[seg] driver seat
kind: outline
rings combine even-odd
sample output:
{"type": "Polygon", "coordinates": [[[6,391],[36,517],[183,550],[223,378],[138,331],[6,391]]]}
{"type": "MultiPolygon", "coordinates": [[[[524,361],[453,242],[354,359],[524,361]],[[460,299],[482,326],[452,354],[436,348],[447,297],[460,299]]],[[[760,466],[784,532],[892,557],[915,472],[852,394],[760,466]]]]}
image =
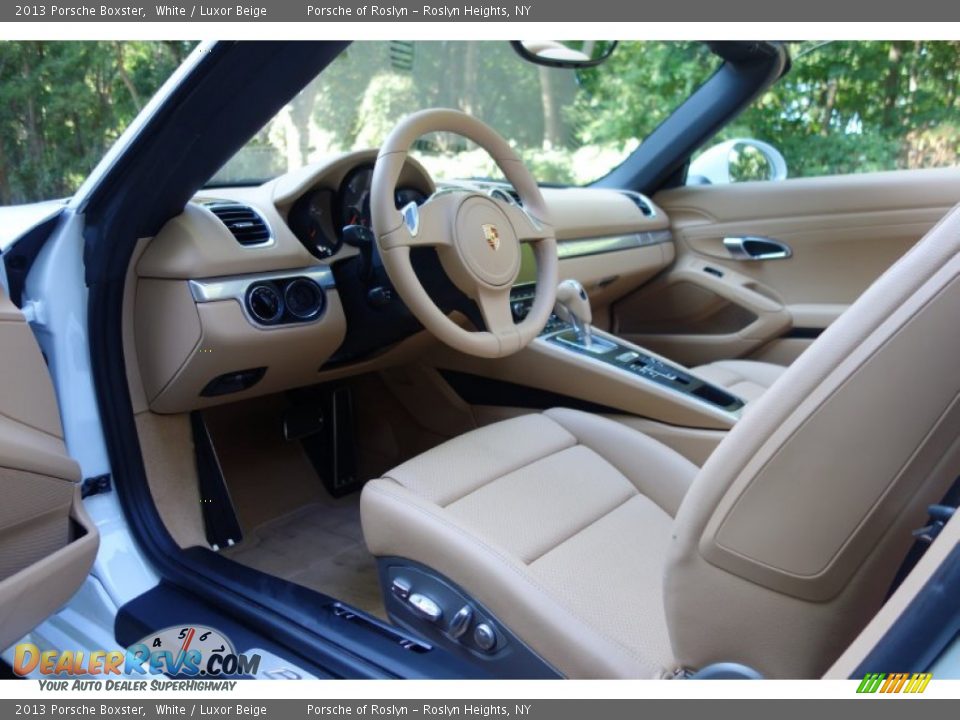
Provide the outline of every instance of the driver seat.
{"type": "MultiPolygon", "coordinates": [[[[658,442],[614,421],[560,408],[505,421],[459,436],[366,484],[360,504],[367,547],[385,565],[411,561],[450,581],[490,614],[501,632],[510,633],[561,674],[572,677],[663,677],[721,662],[739,662],[769,677],[819,677],[879,608],[912,541],[911,530],[925,524],[927,505],[940,501],[960,472],[960,254],[960,211],[954,210],[882,277],[756,400],[701,469],[658,442]]],[[[425,632],[449,638],[447,614],[425,632]]]]}

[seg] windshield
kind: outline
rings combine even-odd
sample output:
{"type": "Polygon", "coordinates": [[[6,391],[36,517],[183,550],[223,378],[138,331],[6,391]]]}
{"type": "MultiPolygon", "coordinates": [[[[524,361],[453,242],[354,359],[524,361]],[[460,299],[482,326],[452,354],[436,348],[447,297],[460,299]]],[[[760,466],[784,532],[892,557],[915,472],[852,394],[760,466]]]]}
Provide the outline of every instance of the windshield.
{"type": "MultiPolygon", "coordinates": [[[[587,184],[606,175],[636,149],[643,139],[718,68],[720,61],[701,43],[671,42],[621,42],[610,59],[597,67],[575,71],[538,66],[522,59],[507,42],[370,42],[354,42],[287,105],[211,179],[210,185],[258,183],[335,154],[378,147],[395,124],[405,115],[424,108],[445,107],[462,110],[488,123],[508,140],[540,182],[551,184],[587,184]]],[[[501,176],[486,153],[455,135],[436,134],[420,139],[412,153],[435,178],[489,178],[501,176]]]]}

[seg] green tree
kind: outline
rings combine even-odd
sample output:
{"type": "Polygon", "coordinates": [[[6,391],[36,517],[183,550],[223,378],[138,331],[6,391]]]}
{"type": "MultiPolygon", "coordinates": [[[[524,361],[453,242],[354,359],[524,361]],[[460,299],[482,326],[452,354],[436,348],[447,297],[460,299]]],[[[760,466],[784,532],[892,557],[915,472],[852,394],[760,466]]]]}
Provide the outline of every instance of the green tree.
{"type": "Polygon", "coordinates": [[[792,177],[855,173],[868,171],[957,165],[960,154],[960,99],[957,92],[960,75],[960,42],[926,41],[868,41],[862,42],[802,43],[792,46],[796,58],[790,72],[717,136],[717,140],[750,137],[770,142],[784,154],[792,177]]]}
{"type": "MultiPolygon", "coordinates": [[[[427,107],[456,107],[485,121],[505,136],[542,182],[574,183],[591,181],[621,161],[717,69],[721,61],[702,44],[687,42],[622,42],[607,63],[581,71],[541,68],[523,60],[504,42],[354,42],[224,167],[217,179],[236,182],[263,179],[335,153],[376,146],[405,114],[427,107]]],[[[792,44],[793,68],[713,140],[752,137],[769,142],[785,153],[791,177],[891,169],[957,165],[960,149],[960,41],[869,41],[792,44]]],[[[190,42],[4,42],[0,44],[0,204],[70,195],[153,93],[190,51],[190,42]]],[[[443,175],[488,176],[496,173],[488,158],[460,137],[435,134],[418,142],[418,155],[443,175]]],[[[738,176],[753,177],[759,170],[744,166],[738,176]]]]}
{"type": "Polygon", "coordinates": [[[0,205],[69,196],[73,192],[137,113],[189,52],[191,44],[179,42],[0,42],[0,205]]]}

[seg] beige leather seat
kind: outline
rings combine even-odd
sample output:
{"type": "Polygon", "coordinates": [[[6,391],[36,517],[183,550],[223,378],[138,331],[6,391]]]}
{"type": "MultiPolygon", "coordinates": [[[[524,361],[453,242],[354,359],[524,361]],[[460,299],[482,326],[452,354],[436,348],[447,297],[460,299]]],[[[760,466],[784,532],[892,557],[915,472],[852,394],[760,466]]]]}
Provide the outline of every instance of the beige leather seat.
{"type": "Polygon", "coordinates": [[[701,378],[726,389],[748,403],[757,399],[788,369],[784,366],[764,362],[745,360],[723,360],[692,368],[692,371],[701,378]]]}
{"type": "Polygon", "coordinates": [[[939,501],[960,470],[960,255],[960,212],[954,211],[857,301],[758,399],[700,470],[652,439],[603,419],[567,410],[554,410],[489,426],[455,439],[367,484],[362,497],[362,522],[368,546],[375,555],[408,558],[446,575],[496,615],[498,620],[559,671],[574,677],[647,677],[724,661],[744,663],[771,677],[814,677],[822,673],[879,607],[929,503],[939,501]]]}
{"type": "Polygon", "coordinates": [[[673,518],[698,468],[667,447],[618,423],[574,410],[556,409],[495,424],[457,438],[389,472],[389,479],[368,482],[362,496],[363,531],[372,553],[417,559],[462,584],[465,569],[472,577],[464,586],[497,614],[499,619],[546,657],[576,656],[574,673],[601,677],[627,675],[650,677],[671,662],[670,644],[661,600],[663,571],[673,518]],[[554,627],[566,627],[571,637],[554,633],[554,627]],[[537,643],[526,636],[536,628],[537,643]]]}

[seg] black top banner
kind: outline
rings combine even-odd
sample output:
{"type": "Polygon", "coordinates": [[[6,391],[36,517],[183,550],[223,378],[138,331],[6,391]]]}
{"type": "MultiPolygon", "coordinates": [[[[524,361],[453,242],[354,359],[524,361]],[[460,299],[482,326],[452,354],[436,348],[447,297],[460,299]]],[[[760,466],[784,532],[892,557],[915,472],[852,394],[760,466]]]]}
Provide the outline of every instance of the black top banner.
{"type": "Polygon", "coordinates": [[[96,2],[61,1],[4,4],[0,8],[0,22],[102,22],[106,21],[185,22],[430,22],[670,22],[681,21],[720,22],[778,21],[883,22],[960,21],[960,3],[946,3],[941,0],[914,0],[908,3],[878,0],[869,3],[831,0],[807,0],[802,3],[772,3],[767,0],[685,0],[681,2],[626,2],[619,0],[521,0],[522,4],[499,2],[442,2],[438,0],[390,0],[380,3],[346,0],[259,0],[188,2],[145,2],[141,0],[100,0],[96,2]]]}

